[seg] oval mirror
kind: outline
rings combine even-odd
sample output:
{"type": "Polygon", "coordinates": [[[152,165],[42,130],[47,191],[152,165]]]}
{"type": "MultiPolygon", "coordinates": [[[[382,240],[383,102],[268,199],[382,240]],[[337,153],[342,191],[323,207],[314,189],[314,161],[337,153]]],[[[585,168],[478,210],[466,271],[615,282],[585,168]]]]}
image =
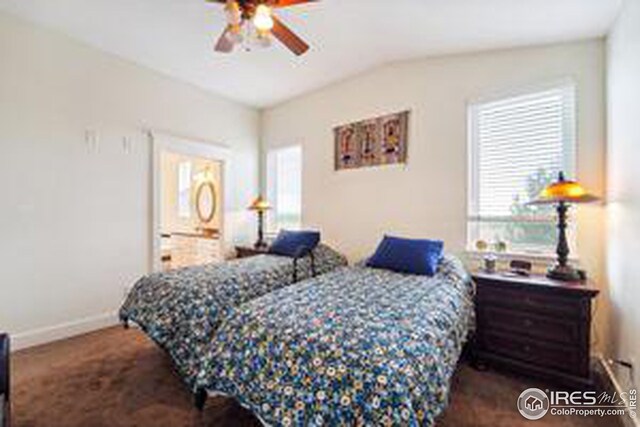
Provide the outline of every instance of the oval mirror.
{"type": "Polygon", "coordinates": [[[208,223],[213,219],[216,209],[216,195],[213,183],[209,182],[204,182],[197,187],[196,198],[196,210],[199,218],[202,223],[208,223]]]}

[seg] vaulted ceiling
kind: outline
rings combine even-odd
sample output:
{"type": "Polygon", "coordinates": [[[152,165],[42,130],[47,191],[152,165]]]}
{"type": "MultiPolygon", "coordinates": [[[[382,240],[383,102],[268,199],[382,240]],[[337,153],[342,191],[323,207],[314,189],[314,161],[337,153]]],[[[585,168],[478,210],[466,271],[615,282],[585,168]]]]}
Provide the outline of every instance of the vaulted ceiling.
{"type": "Polygon", "coordinates": [[[323,0],[278,11],[278,16],[312,45],[311,51],[298,58],[277,43],[267,49],[220,54],[213,51],[213,44],[226,24],[221,6],[207,3],[203,0],[0,0],[0,9],[63,32],[90,45],[211,91],[255,107],[269,106],[385,63],[424,56],[567,41],[605,35],[614,20],[622,0],[323,0]]]}

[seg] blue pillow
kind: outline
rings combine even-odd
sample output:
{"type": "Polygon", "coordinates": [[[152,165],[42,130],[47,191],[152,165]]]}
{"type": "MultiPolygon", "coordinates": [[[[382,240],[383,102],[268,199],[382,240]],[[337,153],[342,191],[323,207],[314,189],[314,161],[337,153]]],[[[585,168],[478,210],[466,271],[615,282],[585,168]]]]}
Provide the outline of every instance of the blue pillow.
{"type": "Polygon", "coordinates": [[[320,232],[314,231],[293,231],[281,230],[276,239],[269,248],[269,253],[283,256],[296,257],[306,256],[310,252],[320,243],[320,232]]]}
{"type": "Polygon", "coordinates": [[[375,253],[367,262],[368,267],[387,269],[398,272],[421,275],[433,276],[443,255],[444,242],[438,240],[416,239],[409,239],[385,236],[378,246],[375,253]]]}

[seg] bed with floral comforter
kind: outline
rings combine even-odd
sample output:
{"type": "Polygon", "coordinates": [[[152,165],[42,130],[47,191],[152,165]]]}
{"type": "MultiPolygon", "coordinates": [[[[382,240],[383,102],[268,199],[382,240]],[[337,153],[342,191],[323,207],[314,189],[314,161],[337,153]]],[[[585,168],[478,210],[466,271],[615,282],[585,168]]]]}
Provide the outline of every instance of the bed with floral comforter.
{"type": "MultiPolygon", "coordinates": [[[[189,386],[193,386],[202,358],[210,348],[212,335],[220,324],[237,306],[275,290],[292,284],[294,267],[292,258],[273,255],[260,255],[252,257],[234,260],[221,263],[190,267],[164,272],[151,274],[140,279],[131,290],[119,312],[121,320],[135,322],[152,339],[170,354],[180,375],[189,386]]],[[[316,275],[323,274],[347,264],[345,257],[322,243],[313,251],[316,275]]],[[[298,261],[297,272],[298,281],[312,276],[310,256],[298,261]]]]}
{"type": "Polygon", "coordinates": [[[219,394],[232,396],[249,409],[266,425],[298,426],[387,425],[430,426],[448,403],[449,383],[473,320],[473,285],[461,262],[447,255],[441,262],[437,274],[432,277],[408,275],[363,267],[347,267],[272,293],[244,305],[215,332],[215,344],[203,364],[197,386],[213,395],[219,394]]]}

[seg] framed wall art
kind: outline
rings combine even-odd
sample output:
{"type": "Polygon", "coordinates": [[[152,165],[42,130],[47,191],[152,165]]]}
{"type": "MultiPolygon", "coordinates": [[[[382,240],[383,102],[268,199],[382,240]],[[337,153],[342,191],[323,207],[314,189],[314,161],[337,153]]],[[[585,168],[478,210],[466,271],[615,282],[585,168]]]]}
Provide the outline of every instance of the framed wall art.
{"type": "Polygon", "coordinates": [[[335,169],[340,170],[389,164],[406,163],[407,153],[409,110],[399,113],[391,114],[350,124],[339,126],[334,129],[335,143],[335,169]]]}

